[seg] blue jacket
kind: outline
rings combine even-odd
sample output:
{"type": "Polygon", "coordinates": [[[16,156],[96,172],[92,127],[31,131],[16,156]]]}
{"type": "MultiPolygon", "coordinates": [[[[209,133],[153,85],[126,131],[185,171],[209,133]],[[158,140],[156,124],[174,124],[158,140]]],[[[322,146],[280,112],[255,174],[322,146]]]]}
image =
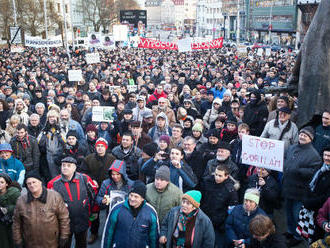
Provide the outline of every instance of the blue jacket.
{"type": "Polygon", "coordinates": [[[212,91],[214,95],[214,99],[217,98],[223,99],[223,95],[226,91],[226,88],[224,87],[223,86],[221,90],[216,87],[212,88],[211,91],[212,91]]]}
{"type": "Polygon", "coordinates": [[[78,136],[78,140],[81,142],[85,142],[85,137],[84,132],[80,124],[76,121],[72,119],[69,122],[68,126],[68,130],[72,130],[76,131],[76,132],[78,136]]]}
{"type": "Polygon", "coordinates": [[[11,156],[8,160],[0,159],[0,172],[3,173],[7,173],[10,177],[12,180],[17,182],[21,185],[23,185],[25,174],[25,168],[21,161],[11,156]]]}
{"type": "Polygon", "coordinates": [[[124,202],[122,202],[115,205],[108,216],[105,227],[102,239],[102,248],[110,248],[114,247],[119,248],[145,248],[143,247],[158,248],[159,230],[159,226],[157,214],[153,207],[145,201],[142,203],[143,205],[139,211],[137,216],[134,218],[131,210],[127,200],[124,202]]]}
{"type": "Polygon", "coordinates": [[[329,143],[330,145],[330,126],[326,126],[326,127],[321,124],[322,125],[317,126],[315,130],[315,137],[313,141],[313,145],[316,150],[322,155],[324,147],[325,148],[329,143]]]}
{"type": "Polygon", "coordinates": [[[259,214],[264,215],[266,216],[265,212],[260,208],[258,206],[255,211],[248,213],[244,210],[243,205],[237,205],[239,206],[235,206],[230,214],[227,218],[225,226],[226,230],[226,236],[231,244],[233,240],[237,240],[244,239],[245,243],[249,244],[250,242],[250,237],[251,235],[249,231],[249,224],[252,219],[257,215],[259,214]]]}
{"type": "Polygon", "coordinates": [[[154,178],[156,171],[160,166],[165,165],[169,167],[170,169],[170,182],[177,186],[179,188],[184,192],[195,187],[197,183],[197,178],[192,169],[189,165],[186,164],[181,161],[181,168],[179,169],[174,166],[173,166],[171,162],[170,161],[168,165],[166,162],[161,161],[155,162],[152,157],[151,159],[144,163],[141,169],[145,176],[150,176],[148,177],[154,178]]]}
{"type": "Polygon", "coordinates": [[[123,164],[118,167],[116,167],[113,163],[109,169],[109,178],[103,181],[100,189],[97,195],[96,200],[97,204],[102,208],[103,208],[107,207],[102,203],[102,201],[105,195],[110,195],[111,190],[118,190],[126,192],[128,195],[129,190],[131,187],[133,183],[133,181],[129,179],[126,173],[126,164],[124,161],[123,164]],[[123,179],[123,183],[122,187],[118,189],[117,186],[111,177],[111,171],[113,170],[121,174],[123,179]]]}

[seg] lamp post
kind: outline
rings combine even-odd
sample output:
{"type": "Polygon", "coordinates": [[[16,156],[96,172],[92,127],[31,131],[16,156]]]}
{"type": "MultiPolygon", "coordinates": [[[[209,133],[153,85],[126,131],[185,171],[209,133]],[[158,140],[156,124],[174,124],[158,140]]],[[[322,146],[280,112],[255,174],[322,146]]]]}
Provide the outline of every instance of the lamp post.
{"type": "Polygon", "coordinates": [[[62,7],[63,19],[64,23],[65,35],[65,44],[67,53],[69,57],[70,60],[70,55],[68,43],[67,25],[66,20],[65,5],[64,0],[62,0],[62,7]]]}
{"type": "MultiPolygon", "coordinates": [[[[47,17],[47,13],[46,0],[44,0],[44,13],[45,29],[45,37],[48,42],[48,28],[47,17]]],[[[47,53],[49,56],[49,48],[47,45],[47,53]]]]}
{"type": "Polygon", "coordinates": [[[237,35],[236,39],[237,47],[238,47],[240,39],[240,0],[237,0],[237,35]]]}
{"type": "Polygon", "coordinates": [[[14,19],[15,28],[17,25],[17,20],[16,5],[15,0],[12,0],[13,4],[14,19]]]}

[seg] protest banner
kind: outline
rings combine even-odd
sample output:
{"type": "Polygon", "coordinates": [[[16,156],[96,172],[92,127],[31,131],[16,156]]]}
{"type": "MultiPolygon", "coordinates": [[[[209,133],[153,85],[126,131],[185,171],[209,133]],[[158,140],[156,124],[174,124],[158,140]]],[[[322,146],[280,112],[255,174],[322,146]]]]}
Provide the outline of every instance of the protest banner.
{"type": "Polygon", "coordinates": [[[47,39],[43,39],[39,37],[34,37],[26,35],[25,36],[25,46],[38,48],[49,47],[61,47],[62,45],[62,39],[60,35],[58,36],[52,37],[47,39]]]}
{"type": "Polygon", "coordinates": [[[266,56],[271,56],[271,48],[266,48],[265,53],[266,56]]]}
{"type": "Polygon", "coordinates": [[[114,49],[115,47],[115,42],[113,36],[109,36],[107,35],[102,37],[103,39],[103,48],[108,49],[114,49]]]}
{"type": "Polygon", "coordinates": [[[101,38],[100,34],[96,33],[91,33],[90,35],[89,33],[88,42],[88,46],[91,47],[99,47],[103,44],[101,42],[101,38]]]}
{"type": "MultiPolygon", "coordinates": [[[[178,50],[178,46],[177,43],[171,42],[163,42],[159,40],[150,39],[146,38],[140,38],[140,41],[138,45],[139,48],[155,49],[172,50],[178,50]]],[[[191,43],[191,48],[192,50],[213,49],[222,48],[223,44],[223,38],[219,38],[214,40],[200,43],[191,43]]]]}
{"type": "Polygon", "coordinates": [[[121,91],[120,90],[120,86],[109,86],[109,90],[111,93],[112,94],[117,90],[121,91]]]}
{"type": "Polygon", "coordinates": [[[263,56],[263,48],[258,48],[257,53],[258,56],[263,56]]]}
{"type": "Polygon", "coordinates": [[[24,47],[20,45],[11,45],[11,47],[10,48],[12,53],[20,53],[24,52],[24,47]]]}
{"type": "Polygon", "coordinates": [[[82,71],[83,70],[68,70],[68,75],[69,81],[81,81],[83,80],[82,71]]]}
{"type": "Polygon", "coordinates": [[[100,63],[100,57],[99,53],[87,53],[85,57],[86,62],[87,64],[91,64],[100,63]]]}
{"type": "Polygon", "coordinates": [[[132,92],[136,92],[138,88],[138,86],[136,85],[127,85],[127,89],[129,93],[132,92]]]}
{"type": "Polygon", "coordinates": [[[109,122],[114,120],[113,114],[115,113],[115,109],[114,107],[102,106],[96,106],[92,108],[92,121],[99,122],[109,122]]]}
{"type": "Polygon", "coordinates": [[[182,39],[177,42],[178,50],[180,52],[188,52],[192,51],[192,42],[190,38],[184,38],[186,39],[182,39]]]}
{"type": "Polygon", "coordinates": [[[242,46],[240,45],[237,47],[237,51],[239,55],[243,56],[247,56],[247,46],[242,46]]]}
{"type": "Polygon", "coordinates": [[[283,172],[284,154],[284,142],[282,141],[275,140],[257,137],[256,136],[244,135],[242,139],[242,163],[268,169],[283,172]]]}
{"type": "Polygon", "coordinates": [[[126,25],[113,25],[113,33],[114,41],[128,41],[128,26],[126,25]]]}

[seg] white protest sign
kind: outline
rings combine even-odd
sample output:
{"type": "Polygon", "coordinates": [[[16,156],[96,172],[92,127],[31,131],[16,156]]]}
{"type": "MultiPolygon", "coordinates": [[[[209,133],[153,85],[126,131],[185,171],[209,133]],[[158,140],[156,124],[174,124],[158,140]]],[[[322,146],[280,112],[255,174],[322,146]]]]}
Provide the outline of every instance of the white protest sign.
{"type": "Polygon", "coordinates": [[[271,56],[271,48],[266,48],[265,55],[267,56],[271,56]]]}
{"type": "Polygon", "coordinates": [[[245,46],[238,46],[237,50],[238,54],[243,55],[247,55],[247,47],[245,46]]]}
{"type": "Polygon", "coordinates": [[[87,64],[91,64],[100,63],[100,57],[99,53],[87,53],[85,57],[86,62],[87,64]]]}
{"type": "Polygon", "coordinates": [[[113,33],[114,41],[128,41],[128,26],[126,25],[113,25],[113,33]]]}
{"type": "Polygon", "coordinates": [[[102,45],[101,41],[101,37],[99,33],[92,33],[90,34],[89,35],[89,36],[88,40],[89,38],[88,45],[90,47],[100,47],[102,45]]]}
{"type": "Polygon", "coordinates": [[[82,71],[83,70],[68,70],[68,75],[69,81],[81,81],[83,80],[82,71]]]}
{"type": "Polygon", "coordinates": [[[257,137],[256,136],[244,135],[242,139],[242,163],[259,167],[283,172],[284,154],[284,142],[282,141],[275,140],[257,137]]]}
{"type": "Polygon", "coordinates": [[[109,91],[113,94],[116,90],[120,90],[120,86],[109,86],[109,91]]]}
{"type": "Polygon", "coordinates": [[[15,53],[20,53],[24,52],[24,47],[19,45],[11,45],[11,52],[13,53],[17,52],[15,53]]]}
{"type": "Polygon", "coordinates": [[[138,86],[136,85],[127,85],[127,88],[128,92],[136,92],[138,88],[138,86]]]}
{"type": "Polygon", "coordinates": [[[192,40],[193,39],[187,38],[179,40],[178,40],[177,44],[178,48],[178,51],[181,52],[188,52],[192,51],[192,46],[191,48],[192,40]]]}
{"type": "Polygon", "coordinates": [[[258,48],[257,53],[258,56],[263,56],[263,49],[262,48],[258,48]]]}
{"type": "Polygon", "coordinates": [[[114,107],[102,106],[96,106],[92,108],[92,121],[99,122],[109,122],[114,120],[113,113],[115,112],[115,108],[114,107]]]}
{"type": "Polygon", "coordinates": [[[25,46],[33,47],[37,48],[48,47],[61,47],[62,45],[62,40],[61,36],[49,37],[47,40],[40,37],[34,37],[26,35],[25,36],[25,46]]]}

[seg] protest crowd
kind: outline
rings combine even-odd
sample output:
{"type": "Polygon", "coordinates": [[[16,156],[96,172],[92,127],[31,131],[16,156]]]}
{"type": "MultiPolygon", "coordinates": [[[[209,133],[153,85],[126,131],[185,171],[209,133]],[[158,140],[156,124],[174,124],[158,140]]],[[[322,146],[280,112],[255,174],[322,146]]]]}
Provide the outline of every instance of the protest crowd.
{"type": "Polygon", "coordinates": [[[100,240],[103,248],[182,247],[201,248],[276,248],[293,247],[304,242],[312,247],[330,247],[330,197],[330,109],[324,109],[321,122],[314,126],[297,127],[296,123],[299,112],[297,108],[298,94],[286,91],[270,91],[274,87],[286,87],[297,55],[287,50],[260,54],[252,50],[243,55],[230,48],[202,50],[185,53],[167,50],[117,48],[113,50],[96,50],[100,63],[87,63],[85,59],[88,50],[76,48],[69,56],[63,48],[41,49],[26,48],[22,53],[12,53],[7,49],[0,49],[0,237],[1,247],[34,248],[70,248],[74,239],[75,247],[83,248],[100,240]],[[284,157],[281,169],[267,168],[244,163],[242,139],[248,135],[283,142],[284,157]],[[286,232],[279,232],[276,216],[282,209],[286,232]],[[107,217],[104,229],[100,222],[100,214],[104,211],[107,217]],[[67,75],[75,69],[77,78],[67,75]]]}

